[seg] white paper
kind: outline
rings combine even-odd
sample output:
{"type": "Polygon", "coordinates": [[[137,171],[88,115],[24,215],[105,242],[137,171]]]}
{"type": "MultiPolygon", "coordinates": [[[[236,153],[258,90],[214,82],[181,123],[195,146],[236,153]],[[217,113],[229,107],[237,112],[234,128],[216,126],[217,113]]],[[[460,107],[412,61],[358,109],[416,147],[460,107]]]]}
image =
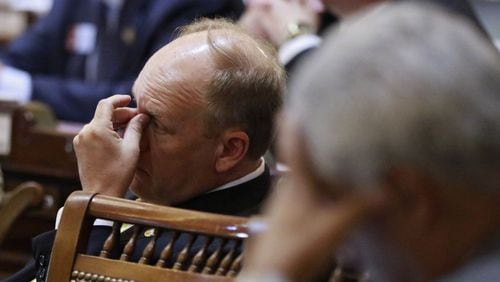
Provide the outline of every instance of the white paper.
{"type": "Polygon", "coordinates": [[[97,29],[95,25],[91,23],[80,23],[75,25],[73,30],[74,42],[74,52],[78,54],[88,55],[88,54],[92,53],[95,47],[97,34],[97,29]]]}

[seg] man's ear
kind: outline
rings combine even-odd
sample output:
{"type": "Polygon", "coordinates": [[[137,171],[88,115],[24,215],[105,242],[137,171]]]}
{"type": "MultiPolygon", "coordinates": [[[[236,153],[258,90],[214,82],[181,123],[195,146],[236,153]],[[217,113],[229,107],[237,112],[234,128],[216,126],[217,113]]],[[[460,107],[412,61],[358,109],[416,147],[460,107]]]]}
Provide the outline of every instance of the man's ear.
{"type": "Polygon", "coordinates": [[[223,132],[220,137],[220,141],[217,148],[216,153],[215,168],[217,172],[225,172],[231,169],[241,162],[246,156],[249,148],[250,142],[249,136],[244,132],[240,130],[230,129],[223,132]]]}
{"type": "Polygon", "coordinates": [[[401,226],[408,226],[410,229],[405,231],[415,236],[419,236],[419,232],[428,232],[433,226],[440,215],[439,199],[439,191],[436,182],[432,178],[421,171],[409,166],[399,165],[390,169],[386,175],[383,187],[389,197],[390,201],[391,213],[390,217],[398,228],[400,232],[405,232],[401,226]]]}

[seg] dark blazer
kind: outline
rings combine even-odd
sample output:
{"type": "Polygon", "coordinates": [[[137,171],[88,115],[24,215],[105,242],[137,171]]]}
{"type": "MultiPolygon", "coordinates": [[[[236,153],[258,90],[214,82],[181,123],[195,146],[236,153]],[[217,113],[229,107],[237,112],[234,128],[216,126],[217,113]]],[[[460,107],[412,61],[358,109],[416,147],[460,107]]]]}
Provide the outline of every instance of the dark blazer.
{"type": "Polygon", "coordinates": [[[106,7],[101,0],[55,0],[51,11],[21,36],[10,44],[1,56],[4,63],[29,72],[32,76],[32,99],[43,102],[50,105],[59,119],[87,122],[91,119],[97,103],[101,99],[117,93],[130,93],[132,84],[148,58],[159,48],[171,41],[177,28],[182,25],[189,23],[195,18],[204,17],[223,16],[235,18],[241,13],[243,8],[241,0],[125,0],[117,29],[113,32],[107,32],[105,27],[106,7]],[[97,73],[87,73],[88,55],[76,53],[71,42],[75,34],[75,28],[84,23],[90,23],[97,28],[97,39],[96,48],[99,58],[97,73]]]}
{"type": "MultiPolygon", "coordinates": [[[[257,178],[230,188],[205,194],[178,205],[175,207],[194,210],[228,215],[245,216],[250,216],[259,212],[262,203],[269,193],[271,185],[271,179],[267,166],[265,172],[257,178]]],[[[44,281],[48,267],[52,247],[55,237],[56,229],[39,235],[32,240],[32,245],[34,260],[31,260],[24,268],[7,279],[6,282],[19,282],[30,281],[35,277],[40,281],[44,281]]],[[[111,231],[111,227],[99,226],[95,226],[91,233],[87,252],[96,255],[100,252],[103,243],[109,235],[111,231]]],[[[133,261],[138,261],[142,253],[142,251],[150,239],[143,236],[137,240],[136,249],[131,259],[133,261]]],[[[157,243],[154,257],[158,258],[162,249],[170,239],[171,233],[165,233],[160,236],[157,243]]],[[[123,244],[111,252],[111,257],[119,257],[121,250],[131,234],[126,232],[121,235],[120,241],[123,244]]],[[[181,236],[175,241],[174,248],[174,255],[179,252],[185,244],[186,238],[181,236]]],[[[196,240],[193,245],[195,251],[198,243],[201,247],[201,240],[196,240]]]]}

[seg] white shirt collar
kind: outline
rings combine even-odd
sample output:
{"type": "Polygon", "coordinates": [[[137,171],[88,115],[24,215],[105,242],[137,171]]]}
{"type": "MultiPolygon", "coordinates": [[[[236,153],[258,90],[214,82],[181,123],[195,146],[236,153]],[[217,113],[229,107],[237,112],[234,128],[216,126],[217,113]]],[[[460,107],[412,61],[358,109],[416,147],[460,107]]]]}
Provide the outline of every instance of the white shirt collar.
{"type": "Polygon", "coordinates": [[[264,173],[265,169],[265,163],[264,158],[261,158],[259,167],[255,170],[246,175],[235,180],[229,182],[212,190],[206,193],[211,193],[217,191],[223,190],[232,187],[236,186],[242,183],[247,182],[258,177],[264,173]]]}
{"type": "Polygon", "coordinates": [[[321,44],[321,39],[319,36],[312,34],[304,34],[290,40],[286,42],[280,46],[278,53],[279,62],[283,65],[285,65],[292,61],[295,57],[306,50],[317,47],[321,44]]]}

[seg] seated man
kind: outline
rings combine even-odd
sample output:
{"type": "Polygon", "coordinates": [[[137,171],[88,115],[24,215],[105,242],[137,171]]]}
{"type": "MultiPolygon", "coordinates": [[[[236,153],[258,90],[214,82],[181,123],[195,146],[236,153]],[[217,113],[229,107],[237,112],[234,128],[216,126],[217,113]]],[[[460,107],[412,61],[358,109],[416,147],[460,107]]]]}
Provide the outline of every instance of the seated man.
{"type": "Polygon", "coordinates": [[[99,100],[110,96],[114,93],[130,93],[133,82],[149,57],[156,51],[171,40],[177,28],[199,17],[228,16],[238,16],[242,8],[241,0],[206,0],[184,1],[146,0],[55,0],[50,13],[36,23],[21,36],[9,44],[0,57],[0,99],[14,100],[23,103],[33,100],[48,104],[59,119],[85,122],[89,121],[99,100]]]}
{"type": "MultiPolygon", "coordinates": [[[[148,61],[134,84],[133,91],[138,105],[137,109],[125,107],[131,100],[129,95],[116,95],[99,102],[93,120],[83,128],[74,141],[83,190],[119,197],[123,197],[128,188],[143,200],[153,203],[222,214],[247,216],[256,213],[270,186],[270,175],[261,157],[271,143],[273,118],[280,105],[286,77],[271,49],[238,30],[233,24],[220,20],[204,20],[184,28],[180,36],[154,54],[148,61]]],[[[33,242],[38,280],[44,280],[55,230],[38,236],[33,242]]],[[[96,227],[90,239],[89,250],[99,249],[110,231],[110,227],[96,227]]]]}
{"type": "Polygon", "coordinates": [[[280,188],[270,207],[269,229],[255,243],[246,260],[246,277],[258,281],[307,281],[323,266],[343,238],[349,233],[359,239],[361,253],[368,269],[369,281],[497,281],[500,275],[500,54],[471,24],[446,12],[413,3],[387,4],[345,20],[304,67],[298,79],[292,82],[290,102],[285,110],[285,125],[281,139],[282,151],[291,171],[289,186],[280,188]]]}

